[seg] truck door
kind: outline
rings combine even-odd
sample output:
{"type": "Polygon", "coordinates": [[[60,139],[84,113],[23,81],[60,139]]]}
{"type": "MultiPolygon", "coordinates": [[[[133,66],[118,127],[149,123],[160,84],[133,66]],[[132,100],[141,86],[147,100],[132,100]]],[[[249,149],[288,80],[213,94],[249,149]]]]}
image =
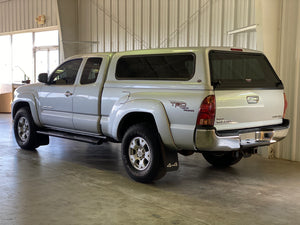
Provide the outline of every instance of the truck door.
{"type": "Polygon", "coordinates": [[[51,75],[48,84],[44,85],[41,89],[38,94],[40,103],[40,118],[43,125],[50,126],[59,127],[71,129],[74,129],[72,114],[74,86],[75,80],[82,61],[82,59],[74,59],[64,63],[55,70],[51,75]]]}
{"type": "Polygon", "coordinates": [[[75,86],[73,98],[73,119],[74,129],[78,130],[97,134],[101,133],[99,125],[100,125],[100,104],[99,97],[101,93],[104,80],[106,67],[108,60],[107,55],[102,57],[91,57],[87,59],[82,71],[79,81],[75,86]]]}

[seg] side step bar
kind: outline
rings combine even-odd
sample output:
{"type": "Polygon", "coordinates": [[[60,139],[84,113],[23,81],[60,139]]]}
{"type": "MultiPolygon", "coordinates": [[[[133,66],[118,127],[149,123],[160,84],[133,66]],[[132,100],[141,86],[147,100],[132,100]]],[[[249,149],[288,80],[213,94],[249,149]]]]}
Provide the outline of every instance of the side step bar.
{"type": "Polygon", "coordinates": [[[39,134],[42,134],[50,136],[58,137],[67,139],[74,140],[82,142],[90,143],[92,144],[99,145],[106,141],[107,139],[106,137],[102,136],[97,137],[82,135],[78,134],[74,134],[60,131],[46,130],[41,130],[36,132],[39,134]]]}

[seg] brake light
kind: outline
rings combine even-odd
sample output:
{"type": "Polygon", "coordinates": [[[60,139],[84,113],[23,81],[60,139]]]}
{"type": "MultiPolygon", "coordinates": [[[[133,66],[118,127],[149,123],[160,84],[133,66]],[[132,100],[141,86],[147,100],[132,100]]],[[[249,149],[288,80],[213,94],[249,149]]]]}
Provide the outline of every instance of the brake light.
{"type": "Polygon", "coordinates": [[[288,104],[285,92],[283,95],[284,95],[284,107],[283,118],[285,118],[287,108],[288,104]]]}
{"type": "Polygon", "coordinates": [[[232,48],[231,47],[231,51],[238,51],[242,52],[243,50],[244,49],[232,48]]]}
{"type": "Polygon", "coordinates": [[[197,125],[204,126],[212,126],[214,125],[215,117],[216,106],[215,101],[215,96],[213,95],[209,95],[202,101],[198,115],[197,120],[197,125]]]}

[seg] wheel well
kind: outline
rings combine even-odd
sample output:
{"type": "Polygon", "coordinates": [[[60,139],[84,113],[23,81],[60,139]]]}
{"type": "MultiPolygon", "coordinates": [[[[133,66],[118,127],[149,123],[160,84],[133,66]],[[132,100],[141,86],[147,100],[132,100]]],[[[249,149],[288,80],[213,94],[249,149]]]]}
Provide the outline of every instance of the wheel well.
{"type": "Polygon", "coordinates": [[[134,113],[127,114],[121,121],[118,128],[118,139],[121,140],[128,129],[132,125],[144,122],[147,122],[151,124],[157,129],[155,120],[152,114],[148,113],[132,112],[134,113]]]}
{"type": "Polygon", "coordinates": [[[30,111],[30,108],[29,103],[25,102],[19,102],[17,103],[16,103],[13,109],[12,116],[14,118],[16,114],[19,109],[24,107],[28,107],[30,111]]]}

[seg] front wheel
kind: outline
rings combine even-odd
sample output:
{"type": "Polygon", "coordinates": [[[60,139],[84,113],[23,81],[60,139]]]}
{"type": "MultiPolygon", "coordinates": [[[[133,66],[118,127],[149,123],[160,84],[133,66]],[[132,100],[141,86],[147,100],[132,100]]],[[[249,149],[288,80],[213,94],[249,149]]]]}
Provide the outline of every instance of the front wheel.
{"type": "Polygon", "coordinates": [[[211,164],[216,167],[227,167],[235,164],[239,162],[242,158],[242,154],[239,152],[237,151],[233,151],[235,152],[223,152],[219,153],[215,152],[204,152],[202,153],[204,158],[211,164]]]}
{"type": "Polygon", "coordinates": [[[18,110],[14,118],[14,130],[15,138],[18,144],[22,149],[31,150],[36,149],[34,148],[38,147],[37,141],[37,137],[35,125],[29,109],[28,107],[25,107],[18,110]]]}
{"type": "Polygon", "coordinates": [[[165,174],[161,165],[161,144],[158,133],[154,127],[149,124],[145,123],[140,123],[142,124],[137,124],[130,127],[125,134],[122,141],[122,159],[127,172],[130,177],[135,180],[139,182],[147,183],[160,178],[165,174]]]}

